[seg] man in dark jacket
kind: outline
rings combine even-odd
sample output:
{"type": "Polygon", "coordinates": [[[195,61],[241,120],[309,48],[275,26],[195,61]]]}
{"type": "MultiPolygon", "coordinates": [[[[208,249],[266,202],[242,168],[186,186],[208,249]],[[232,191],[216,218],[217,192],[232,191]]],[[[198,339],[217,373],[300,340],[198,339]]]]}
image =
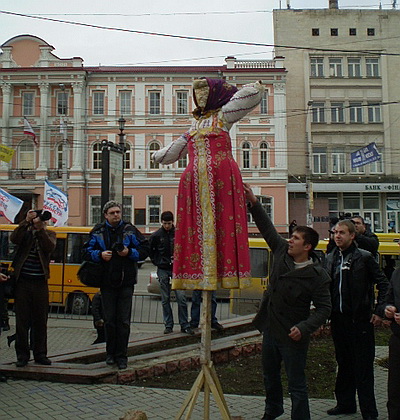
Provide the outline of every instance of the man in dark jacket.
{"type": "Polygon", "coordinates": [[[400,268],[397,268],[392,275],[388,291],[386,297],[385,317],[389,320],[393,335],[391,337],[389,343],[389,362],[388,385],[388,400],[387,405],[389,417],[389,420],[396,420],[400,419],[400,268]]]}
{"type": "Polygon", "coordinates": [[[359,248],[355,242],[356,230],[352,220],[342,220],[337,223],[334,230],[335,248],[327,257],[327,270],[332,279],[331,289],[332,303],[331,327],[338,367],[335,389],[337,406],[327,411],[329,415],[349,414],[356,412],[356,390],[358,394],[360,409],[364,420],[376,420],[378,416],[374,392],[374,373],[373,366],[375,354],[374,326],[381,325],[384,309],[384,299],[388,286],[388,282],[375,259],[370,252],[359,248]],[[374,283],[379,291],[376,306],[375,306],[374,283]]]}
{"type": "MultiPolygon", "coordinates": [[[[173,261],[174,244],[175,228],[173,222],[173,215],[171,211],[166,211],[161,214],[161,228],[152,234],[149,240],[150,246],[150,257],[154,265],[157,265],[157,274],[161,292],[161,297],[163,312],[163,316],[165,327],[164,334],[172,333],[174,324],[172,310],[170,302],[171,290],[172,267],[173,261]]],[[[185,293],[181,290],[175,290],[175,294],[178,307],[178,317],[182,332],[189,334],[193,334],[188,321],[188,312],[185,293]]]]}
{"type": "Polygon", "coordinates": [[[101,291],[105,321],[107,364],[112,365],[116,363],[119,369],[125,369],[127,365],[127,350],[129,338],[132,303],[132,297],[134,290],[134,286],[137,282],[137,262],[147,258],[149,250],[148,242],[135,226],[122,220],[122,206],[118,202],[110,201],[103,206],[103,211],[106,221],[94,227],[91,232],[89,241],[86,245],[85,258],[90,259],[95,262],[100,262],[104,264],[104,276],[101,291]]]}
{"type": "Polygon", "coordinates": [[[375,257],[376,257],[379,245],[379,240],[377,236],[372,232],[368,229],[362,216],[352,216],[351,220],[355,226],[356,235],[355,240],[359,248],[369,251],[375,257]]]}
{"type": "Polygon", "coordinates": [[[268,287],[264,294],[261,306],[253,322],[263,334],[262,361],[266,398],[264,420],[272,420],[283,414],[283,396],[281,380],[281,364],[283,359],[288,377],[288,383],[292,404],[291,420],[310,420],[310,414],[305,369],[310,334],[320,327],[329,318],[331,307],[329,288],[330,278],[313,252],[319,240],[318,233],[309,227],[296,226],[288,242],[280,236],[248,184],[244,184],[246,195],[249,202],[249,209],[260,231],[273,252],[273,265],[268,287]],[[311,302],[315,308],[311,311],[311,302]]]}
{"type": "Polygon", "coordinates": [[[47,357],[47,325],[49,302],[48,280],[50,273],[50,256],[56,245],[56,237],[55,232],[47,229],[46,222],[40,219],[35,209],[27,212],[26,217],[10,235],[10,239],[18,248],[12,264],[16,280],[15,297],[16,331],[16,343],[15,347],[17,358],[16,367],[25,367],[30,359],[29,331],[31,327],[33,340],[32,346],[34,358],[37,364],[50,365],[51,361],[47,357]]]}

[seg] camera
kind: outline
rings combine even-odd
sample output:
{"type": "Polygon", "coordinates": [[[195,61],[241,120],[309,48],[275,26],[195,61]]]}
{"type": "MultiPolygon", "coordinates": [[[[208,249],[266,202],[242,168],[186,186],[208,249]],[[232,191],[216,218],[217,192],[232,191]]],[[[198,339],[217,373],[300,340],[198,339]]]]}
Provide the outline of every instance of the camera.
{"type": "Polygon", "coordinates": [[[41,221],[45,221],[50,220],[52,216],[51,212],[45,210],[39,209],[41,210],[35,210],[37,218],[38,216],[41,221]]]}
{"type": "Polygon", "coordinates": [[[112,247],[112,251],[119,252],[123,251],[125,247],[123,243],[121,242],[117,242],[115,243],[114,243],[112,247]]]}

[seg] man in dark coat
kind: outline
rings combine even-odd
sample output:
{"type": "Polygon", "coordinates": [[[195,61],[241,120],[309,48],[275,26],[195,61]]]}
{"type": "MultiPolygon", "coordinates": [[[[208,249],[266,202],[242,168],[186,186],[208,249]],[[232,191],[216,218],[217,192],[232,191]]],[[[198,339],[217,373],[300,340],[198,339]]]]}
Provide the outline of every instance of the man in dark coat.
{"type": "Polygon", "coordinates": [[[334,230],[334,239],[337,247],[326,258],[327,270],[332,279],[331,287],[332,305],[331,328],[338,368],[335,389],[337,406],[327,411],[329,415],[351,414],[356,412],[356,391],[359,399],[360,409],[364,420],[376,420],[378,416],[374,392],[374,371],[373,366],[375,354],[374,326],[381,325],[384,309],[384,299],[388,286],[388,282],[375,259],[371,253],[358,247],[355,241],[356,231],[354,223],[349,220],[342,220],[337,223],[334,230]],[[375,304],[374,284],[378,288],[377,306],[375,304]]]}
{"type": "Polygon", "coordinates": [[[310,334],[320,327],[329,318],[331,307],[329,288],[330,278],[313,252],[319,240],[318,234],[314,229],[303,226],[297,226],[288,242],[280,236],[248,184],[244,184],[246,195],[249,202],[249,209],[260,231],[273,252],[273,264],[268,286],[264,294],[261,306],[253,322],[263,334],[262,361],[266,398],[264,420],[272,420],[283,414],[283,396],[281,380],[281,364],[283,360],[287,374],[289,390],[292,402],[291,420],[310,420],[310,414],[305,369],[310,334]],[[311,302],[315,309],[311,310],[311,302]]]}
{"type": "Polygon", "coordinates": [[[149,247],[148,242],[136,227],[129,223],[122,220],[122,205],[115,201],[108,201],[103,208],[103,213],[106,221],[94,227],[91,232],[89,241],[86,245],[85,258],[103,264],[105,273],[101,292],[105,319],[106,347],[107,354],[106,362],[109,366],[117,363],[118,369],[125,369],[127,365],[127,349],[129,340],[132,303],[132,297],[134,290],[134,286],[137,282],[137,261],[142,261],[146,259],[149,253],[149,247]]]}
{"type": "Polygon", "coordinates": [[[368,229],[362,216],[352,216],[351,220],[355,226],[356,235],[355,240],[359,248],[369,251],[375,258],[379,247],[379,240],[377,236],[372,232],[368,229]]]}

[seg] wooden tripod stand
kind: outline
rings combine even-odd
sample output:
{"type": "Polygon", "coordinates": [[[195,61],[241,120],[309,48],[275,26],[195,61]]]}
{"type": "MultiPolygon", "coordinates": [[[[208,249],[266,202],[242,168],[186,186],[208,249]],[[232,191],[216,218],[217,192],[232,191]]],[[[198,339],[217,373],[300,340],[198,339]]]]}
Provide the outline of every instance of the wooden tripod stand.
{"type": "Polygon", "coordinates": [[[210,391],[211,391],[219,409],[223,420],[230,420],[231,418],[223,393],[222,389],[211,359],[211,303],[212,291],[202,291],[203,300],[200,324],[201,330],[201,339],[200,356],[201,370],[181,408],[175,418],[175,420],[180,420],[184,414],[186,409],[188,409],[186,416],[183,418],[186,420],[190,419],[195,405],[200,392],[204,388],[204,413],[203,420],[210,420],[210,391]]]}

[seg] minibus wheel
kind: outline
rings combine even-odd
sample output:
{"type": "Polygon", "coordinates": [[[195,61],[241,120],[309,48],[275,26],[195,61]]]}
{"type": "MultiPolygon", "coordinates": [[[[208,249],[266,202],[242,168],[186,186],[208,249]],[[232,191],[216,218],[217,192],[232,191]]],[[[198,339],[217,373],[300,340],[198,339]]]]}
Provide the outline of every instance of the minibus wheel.
{"type": "Polygon", "coordinates": [[[85,293],[81,292],[73,292],[68,295],[67,304],[67,311],[70,313],[78,315],[85,315],[89,314],[90,300],[88,296],[85,293]]]}

